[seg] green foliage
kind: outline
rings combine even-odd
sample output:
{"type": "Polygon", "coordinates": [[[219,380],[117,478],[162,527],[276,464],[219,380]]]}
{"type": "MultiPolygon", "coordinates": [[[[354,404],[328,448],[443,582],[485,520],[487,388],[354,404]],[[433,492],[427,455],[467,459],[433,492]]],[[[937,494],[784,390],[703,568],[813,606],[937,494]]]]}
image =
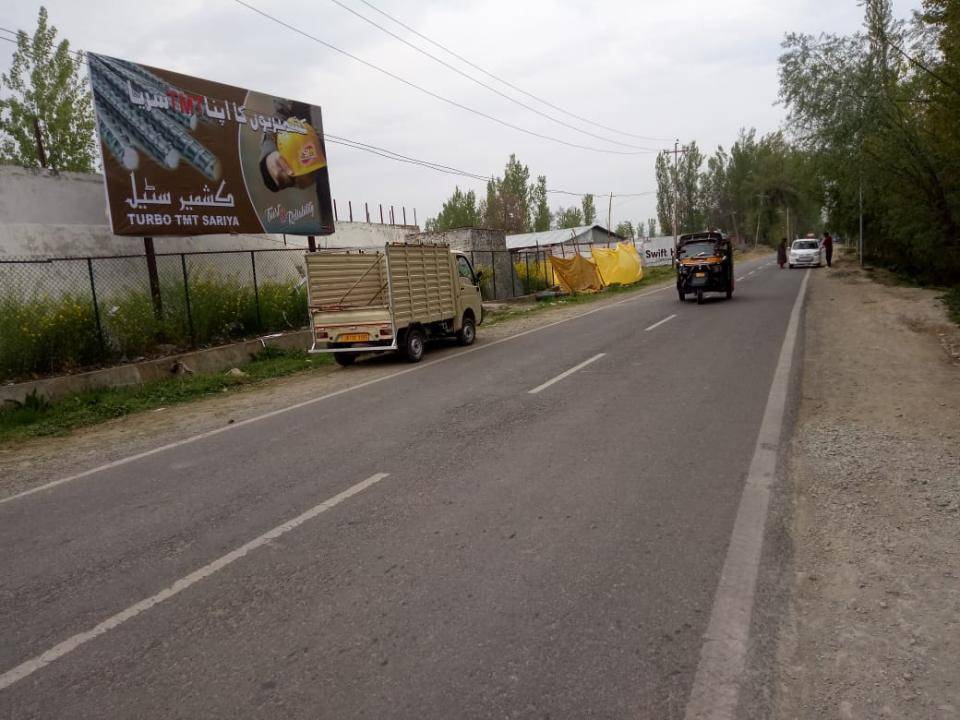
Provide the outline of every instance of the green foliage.
{"type": "Polygon", "coordinates": [[[94,122],[90,92],[81,76],[82,58],[71,54],[68,40],[56,43],[57,28],[49,25],[47,11],[41,6],[36,31],[32,37],[22,30],[18,34],[9,73],[0,76],[2,95],[0,99],[0,161],[32,168],[41,167],[36,143],[34,121],[38,120],[48,168],[65,171],[93,172],[96,162],[96,152],[94,138],[94,122]]]}
{"type": "Polygon", "coordinates": [[[888,0],[865,0],[864,31],[847,36],[790,34],[786,38],[780,62],[780,97],[788,112],[788,123],[818,176],[829,227],[844,235],[855,238],[859,229],[859,192],[862,181],[865,255],[874,262],[925,281],[954,286],[960,277],[960,125],[960,8],[954,0],[923,0],[923,10],[908,23],[894,18],[888,0]]]}
{"type": "Polygon", "coordinates": [[[267,347],[253,360],[242,367],[248,378],[237,378],[221,373],[190,375],[155,381],[138,386],[100,389],[77,394],[52,403],[41,398],[36,402],[28,401],[17,406],[0,411],[0,441],[35,436],[63,434],[74,428],[90,425],[138,412],[174,405],[207,396],[216,395],[236,387],[327,365],[332,361],[329,355],[310,355],[303,351],[294,351],[267,347]]]}
{"type": "Polygon", "coordinates": [[[555,283],[552,270],[549,264],[549,260],[542,255],[530,256],[528,260],[522,260],[515,263],[515,274],[523,289],[524,294],[528,294],[551,288],[555,283]]]}
{"type": "Polygon", "coordinates": [[[645,224],[643,221],[638,221],[636,229],[636,237],[641,238],[648,237],[645,224]]]}
{"type": "Polygon", "coordinates": [[[458,228],[477,227],[481,225],[481,213],[477,203],[475,192],[471,190],[465,193],[456,185],[453,195],[444,203],[436,219],[427,219],[425,226],[426,231],[438,231],[458,228]]]}
{"type": "MultiPolygon", "coordinates": [[[[153,353],[161,342],[186,349],[192,345],[182,284],[170,282],[161,286],[165,312],[160,320],[156,318],[148,290],[129,290],[100,298],[101,320],[106,347],[101,350],[92,303],[88,295],[37,296],[25,297],[0,291],[0,379],[20,378],[70,371],[117,359],[131,359],[153,353]]],[[[253,288],[238,282],[230,282],[212,274],[198,274],[190,279],[191,309],[196,345],[209,345],[255,335],[262,331],[288,330],[303,327],[307,320],[306,288],[271,282],[258,283],[262,324],[257,324],[256,303],[253,288]]]]}
{"type": "Polygon", "coordinates": [[[594,224],[597,215],[594,198],[593,194],[588,194],[583,196],[581,204],[583,217],[583,225],[590,225],[594,224]]]}
{"type": "Polygon", "coordinates": [[[657,219],[652,217],[647,220],[647,237],[656,237],[658,228],[657,225],[657,219]]]}
{"type": "Polygon", "coordinates": [[[528,232],[531,227],[531,201],[532,189],[529,183],[530,169],[518,161],[512,153],[505,167],[504,177],[496,177],[488,181],[486,199],[482,204],[480,210],[485,226],[492,229],[502,230],[507,234],[516,234],[528,232]]]}
{"type": "Polygon", "coordinates": [[[636,237],[633,225],[630,221],[622,221],[617,226],[615,230],[616,234],[631,240],[636,237]]]}
{"type": "Polygon", "coordinates": [[[540,174],[535,185],[531,187],[531,209],[533,221],[532,228],[535,232],[545,231],[550,229],[553,217],[548,205],[546,176],[540,174]]]}
{"type": "Polygon", "coordinates": [[[555,214],[556,229],[562,229],[580,227],[585,225],[584,218],[581,209],[574,206],[568,208],[559,207],[555,214]]]}
{"type": "Polygon", "coordinates": [[[943,298],[948,310],[948,314],[953,322],[960,325],[960,284],[947,291],[943,298]]]}

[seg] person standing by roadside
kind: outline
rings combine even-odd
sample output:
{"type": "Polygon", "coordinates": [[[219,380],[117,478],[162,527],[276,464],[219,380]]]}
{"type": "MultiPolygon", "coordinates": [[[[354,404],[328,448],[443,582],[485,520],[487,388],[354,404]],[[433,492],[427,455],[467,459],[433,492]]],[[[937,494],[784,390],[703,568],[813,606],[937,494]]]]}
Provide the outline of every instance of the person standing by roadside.
{"type": "Polygon", "coordinates": [[[783,268],[787,261],[787,239],[783,238],[780,243],[777,250],[777,260],[778,264],[781,269],[783,268]]]}
{"type": "Polygon", "coordinates": [[[825,251],[827,267],[832,267],[833,243],[833,238],[828,232],[824,232],[822,243],[825,251]]]}

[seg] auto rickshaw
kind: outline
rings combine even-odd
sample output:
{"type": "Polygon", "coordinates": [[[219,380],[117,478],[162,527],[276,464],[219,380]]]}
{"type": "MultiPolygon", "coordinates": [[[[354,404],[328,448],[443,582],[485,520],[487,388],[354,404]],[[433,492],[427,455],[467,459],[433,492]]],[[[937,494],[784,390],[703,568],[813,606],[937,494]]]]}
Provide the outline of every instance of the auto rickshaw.
{"type": "Polygon", "coordinates": [[[705,292],[721,292],[726,294],[727,300],[732,297],[734,286],[733,250],[731,242],[719,230],[681,235],[677,241],[675,257],[677,273],[677,289],[680,302],[685,301],[687,293],[695,293],[698,304],[702,304],[705,292]]]}

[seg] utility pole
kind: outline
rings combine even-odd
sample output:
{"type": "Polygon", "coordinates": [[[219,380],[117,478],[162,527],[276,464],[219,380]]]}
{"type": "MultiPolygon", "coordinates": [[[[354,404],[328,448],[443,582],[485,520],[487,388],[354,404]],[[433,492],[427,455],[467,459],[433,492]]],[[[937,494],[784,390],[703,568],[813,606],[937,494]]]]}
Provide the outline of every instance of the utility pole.
{"type": "Polygon", "coordinates": [[[608,223],[607,227],[608,233],[608,238],[612,232],[612,225],[611,227],[612,219],[612,199],[613,195],[612,190],[609,197],[608,208],[608,223]]]}
{"type": "Polygon", "coordinates": [[[863,255],[863,198],[862,175],[861,171],[859,182],[859,261],[861,268],[864,262],[863,255]]]}
{"type": "Polygon", "coordinates": [[[678,167],[679,145],[679,139],[676,139],[674,149],[674,201],[673,224],[675,247],[679,236],[679,172],[678,167]]]}

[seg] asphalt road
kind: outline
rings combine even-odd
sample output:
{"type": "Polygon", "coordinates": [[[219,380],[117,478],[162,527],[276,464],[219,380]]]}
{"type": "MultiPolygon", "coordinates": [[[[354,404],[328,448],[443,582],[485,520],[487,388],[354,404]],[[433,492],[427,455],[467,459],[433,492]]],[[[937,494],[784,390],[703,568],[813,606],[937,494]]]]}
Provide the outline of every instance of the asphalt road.
{"type": "Polygon", "coordinates": [[[744,277],[732,302],[679,303],[672,289],[647,295],[471,352],[445,348],[427,356],[448,360],[139,459],[0,505],[0,718],[671,718],[683,715],[790,312],[805,271],[780,271],[766,259],[738,267],[744,277]],[[531,395],[532,390],[591,358],[582,368],[531,395]]]}

